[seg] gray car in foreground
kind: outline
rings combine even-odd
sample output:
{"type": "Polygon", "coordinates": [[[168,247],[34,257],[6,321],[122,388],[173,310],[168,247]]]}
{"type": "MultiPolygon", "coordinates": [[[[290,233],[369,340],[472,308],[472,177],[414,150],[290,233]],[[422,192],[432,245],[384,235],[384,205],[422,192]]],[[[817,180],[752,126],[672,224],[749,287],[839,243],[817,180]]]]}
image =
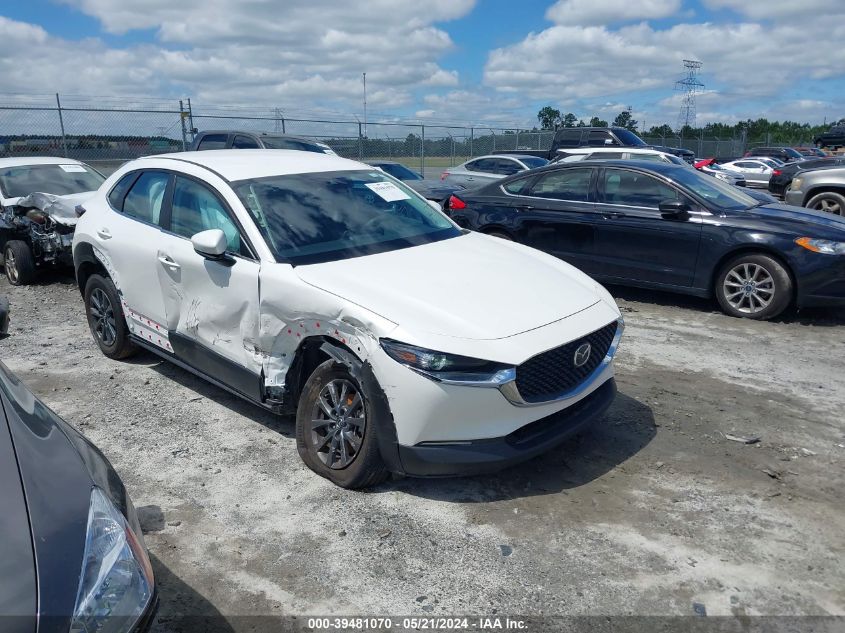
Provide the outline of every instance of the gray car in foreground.
{"type": "MultiPolygon", "coordinates": [[[[97,448],[44,405],[0,361],[0,629],[5,633],[87,632],[112,633],[139,633],[150,628],[157,604],[155,581],[134,507],[117,473],[97,448]]],[[[8,301],[0,298],[0,333],[8,326],[8,301]]]]}
{"type": "Polygon", "coordinates": [[[530,169],[545,166],[549,161],[540,157],[525,155],[496,154],[478,157],[454,167],[447,168],[441,175],[441,180],[449,184],[461,185],[467,188],[472,188],[484,185],[498,179],[530,169]]]}
{"type": "Polygon", "coordinates": [[[397,179],[402,181],[425,198],[443,204],[455,192],[464,189],[463,186],[432,179],[427,179],[417,172],[398,162],[390,161],[369,161],[370,165],[378,168],[397,179]]]}
{"type": "Polygon", "coordinates": [[[845,167],[836,167],[800,172],[793,178],[784,198],[787,204],[806,207],[845,217],[845,167]]]}

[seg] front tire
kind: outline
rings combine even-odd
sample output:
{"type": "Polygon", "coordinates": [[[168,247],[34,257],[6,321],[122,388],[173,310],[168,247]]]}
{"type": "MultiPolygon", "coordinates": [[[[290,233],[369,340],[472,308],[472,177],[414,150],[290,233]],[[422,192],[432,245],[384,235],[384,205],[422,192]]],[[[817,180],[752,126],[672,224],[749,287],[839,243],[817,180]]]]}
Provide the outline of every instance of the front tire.
{"type": "Polygon", "coordinates": [[[721,308],[727,314],[736,317],[763,320],[774,318],[783,312],[792,301],[793,285],[790,275],[784,266],[772,257],[757,253],[749,253],[737,256],[726,263],[720,270],[716,278],[714,291],[721,308]]]}
{"type": "Polygon", "coordinates": [[[7,278],[10,284],[16,286],[29,285],[34,279],[36,274],[35,261],[32,251],[26,242],[19,240],[12,240],[6,243],[4,251],[4,267],[7,278]]]}
{"type": "Polygon", "coordinates": [[[311,470],[343,488],[358,489],[373,486],[385,480],[389,474],[380,455],[375,427],[371,419],[370,404],[372,400],[348,369],[334,360],[327,360],[317,367],[308,379],[299,398],[296,417],[296,441],[299,455],[311,470]]]}
{"type": "Polygon", "coordinates": [[[845,195],[835,192],[824,192],[815,196],[809,200],[806,206],[811,209],[822,211],[845,218],[845,195]]]}
{"type": "Polygon", "coordinates": [[[109,358],[117,360],[127,358],[137,352],[137,347],[131,342],[121,302],[116,288],[110,278],[95,274],[87,280],[84,295],[84,303],[90,331],[102,353],[109,358]]]}

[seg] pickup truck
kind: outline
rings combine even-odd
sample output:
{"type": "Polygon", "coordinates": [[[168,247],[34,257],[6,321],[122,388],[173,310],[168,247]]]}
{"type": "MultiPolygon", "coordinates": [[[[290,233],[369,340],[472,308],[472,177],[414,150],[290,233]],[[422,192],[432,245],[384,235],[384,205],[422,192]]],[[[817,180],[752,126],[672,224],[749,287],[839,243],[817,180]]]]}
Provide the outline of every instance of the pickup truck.
{"type": "Polygon", "coordinates": [[[829,148],[834,150],[839,148],[845,146],[845,125],[836,125],[831,127],[828,131],[823,133],[817,137],[813,139],[815,145],[820,148],[829,148]]]}
{"type": "Polygon", "coordinates": [[[636,134],[627,129],[618,127],[569,127],[560,129],[556,132],[549,150],[501,150],[493,153],[522,154],[538,156],[551,161],[557,156],[558,150],[580,147],[623,147],[650,148],[678,156],[690,164],[694,161],[694,152],[688,149],[649,145],[636,134]]]}

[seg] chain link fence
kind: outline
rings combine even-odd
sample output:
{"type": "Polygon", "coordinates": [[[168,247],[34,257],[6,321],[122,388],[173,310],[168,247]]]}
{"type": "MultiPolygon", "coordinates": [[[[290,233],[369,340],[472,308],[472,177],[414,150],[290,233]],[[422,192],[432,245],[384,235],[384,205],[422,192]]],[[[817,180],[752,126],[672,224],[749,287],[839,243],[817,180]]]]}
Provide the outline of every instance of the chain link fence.
{"type": "MultiPolygon", "coordinates": [[[[391,122],[367,122],[329,118],[289,118],[279,109],[193,108],[190,99],[171,103],[151,99],[128,102],[104,97],[93,102],[91,97],[62,97],[56,95],[34,99],[0,98],[0,156],[58,155],[85,161],[109,173],[125,161],[143,156],[189,149],[197,130],[237,130],[298,135],[323,141],[341,156],[364,161],[386,160],[399,162],[429,177],[437,177],[442,170],[478,156],[500,151],[549,150],[555,132],[512,128],[391,122]]],[[[688,148],[701,157],[731,158],[741,156],[747,148],[767,143],[768,139],[720,138],[702,136],[694,138],[666,137],[644,137],[649,144],[688,148]]]]}

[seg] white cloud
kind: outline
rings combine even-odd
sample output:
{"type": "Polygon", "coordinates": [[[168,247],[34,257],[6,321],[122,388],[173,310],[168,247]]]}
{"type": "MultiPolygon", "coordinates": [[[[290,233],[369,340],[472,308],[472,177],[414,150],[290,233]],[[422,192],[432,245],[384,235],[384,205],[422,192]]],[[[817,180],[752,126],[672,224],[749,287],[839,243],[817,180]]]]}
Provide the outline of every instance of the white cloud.
{"type": "Polygon", "coordinates": [[[435,24],[460,17],[470,12],[476,0],[368,0],[365,11],[356,3],[327,0],[256,0],[235,3],[225,0],[60,0],[99,20],[104,30],[117,35],[152,29],[156,42],[112,48],[99,39],[73,41],[52,36],[40,27],[0,17],[0,62],[4,91],[29,92],[52,91],[95,94],[191,95],[208,103],[232,103],[257,102],[317,107],[333,104],[344,110],[359,110],[362,96],[362,72],[367,72],[368,105],[374,109],[389,109],[408,105],[419,87],[437,88],[458,86],[458,72],[439,66],[438,59],[454,48],[451,37],[435,24]]]}
{"type": "Polygon", "coordinates": [[[681,7],[681,0],[559,0],[546,11],[546,18],[556,24],[578,26],[599,25],[668,17],[678,12],[681,7]]]}
{"type": "Polygon", "coordinates": [[[827,21],[845,16],[845,4],[840,0],[802,0],[798,3],[794,0],[768,0],[764,2],[755,2],[751,0],[704,0],[704,4],[711,9],[727,9],[756,20],[780,20],[788,18],[795,20],[812,22],[821,20],[827,21]]]}

